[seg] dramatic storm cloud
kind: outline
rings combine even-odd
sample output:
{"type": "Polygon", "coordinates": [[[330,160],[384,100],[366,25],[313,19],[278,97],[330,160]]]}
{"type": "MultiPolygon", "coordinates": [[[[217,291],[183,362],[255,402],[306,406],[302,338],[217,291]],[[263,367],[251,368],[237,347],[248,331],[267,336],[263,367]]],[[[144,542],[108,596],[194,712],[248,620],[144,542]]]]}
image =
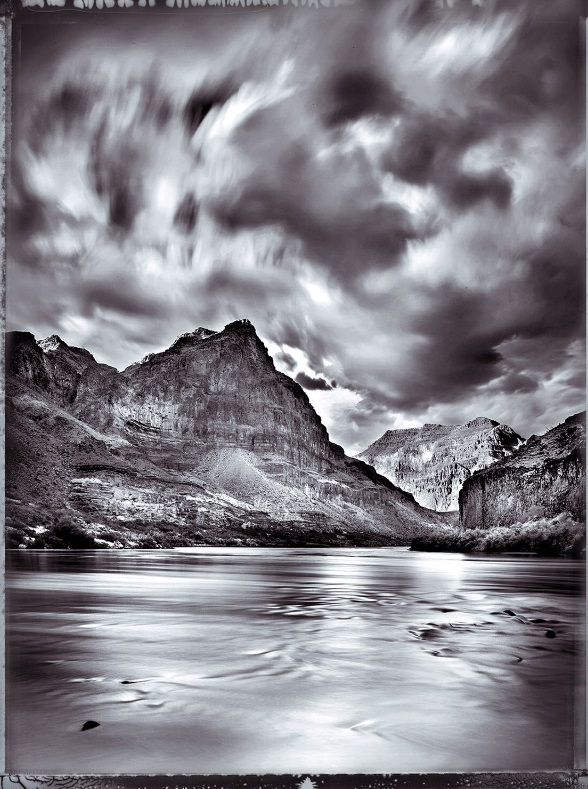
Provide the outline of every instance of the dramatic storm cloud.
{"type": "Polygon", "coordinates": [[[87,347],[99,360],[123,367],[199,325],[217,329],[235,318],[252,320],[279,367],[305,387],[335,441],[356,453],[387,429],[431,422],[456,423],[482,415],[505,422],[524,435],[547,429],[584,406],[584,154],[578,5],[574,1],[399,0],[316,9],[278,7],[240,13],[203,7],[165,13],[79,14],[69,17],[25,15],[15,72],[13,173],[10,197],[7,325],[43,337],[56,332],[71,344],[87,347]]]}

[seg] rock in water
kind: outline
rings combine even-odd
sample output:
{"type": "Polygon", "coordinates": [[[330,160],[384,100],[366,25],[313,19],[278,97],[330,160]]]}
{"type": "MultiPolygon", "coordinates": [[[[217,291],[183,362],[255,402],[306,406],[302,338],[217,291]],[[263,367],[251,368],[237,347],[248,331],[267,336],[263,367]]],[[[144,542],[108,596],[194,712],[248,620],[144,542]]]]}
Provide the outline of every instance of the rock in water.
{"type": "Polygon", "coordinates": [[[573,416],[541,436],[532,436],[512,455],[475,474],[465,481],[459,500],[461,525],[465,528],[488,528],[543,518],[550,519],[568,511],[575,520],[583,523],[585,515],[585,412],[573,416]]]}
{"type": "Polygon", "coordinates": [[[523,443],[523,439],[509,427],[487,418],[477,418],[465,424],[448,426],[427,423],[423,427],[388,431],[357,457],[374,466],[378,472],[406,491],[410,492],[421,505],[440,511],[453,511],[458,509],[458,496],[463,483],[474,471],[488,466],[508,456],[523,443]]]}

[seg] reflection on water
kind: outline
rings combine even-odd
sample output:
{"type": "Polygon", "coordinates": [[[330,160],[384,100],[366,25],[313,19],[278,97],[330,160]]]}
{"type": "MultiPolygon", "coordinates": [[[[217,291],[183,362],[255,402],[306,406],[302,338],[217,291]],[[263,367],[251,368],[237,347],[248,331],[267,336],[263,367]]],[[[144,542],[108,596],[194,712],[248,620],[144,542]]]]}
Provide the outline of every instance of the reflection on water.
{"type": "Polygon", "coordinates": [[[7,554],[8,766],[13,773],[252,773],[543,770],[573,766],[576,642],[582,642],[580,607],[583,565],[575,561],[509,557],[466,558],[459,555],[420,554],[401,549],[225,549],[161,551],[14,551],[7,554]],[[101,725],[81,731],[88,719],[101,725]]]}

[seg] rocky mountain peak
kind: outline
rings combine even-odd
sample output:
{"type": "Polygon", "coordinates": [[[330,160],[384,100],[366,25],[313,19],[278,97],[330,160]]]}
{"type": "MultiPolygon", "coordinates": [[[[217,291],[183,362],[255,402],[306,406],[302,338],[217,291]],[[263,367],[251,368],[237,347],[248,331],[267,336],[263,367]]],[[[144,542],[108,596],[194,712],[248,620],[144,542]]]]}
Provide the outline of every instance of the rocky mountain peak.
{"type": "Polygon", "coordinates": [[[51,355],[58,351],[61,358],[61,364],[67,359],[68,363],[73,365],[79,372],[90,364],[96,364],[95,358],[88,350],[74,346],[69,345],[56,334],[36,342],[40,349],[45,353],[51,355]]]}
{"type": "Polygon", "coordinates": [[[469,428],[477,428],[481,429],[497,427],[500,423],[496,421],[489,418],[483,417],[478,417],[468,422],[464,425],[469,428]]]}
{"type": "Polygon", "coordinates": [[[227,324],[222,330],[216,331],[203,327],[199,327],[192,331],[184,333],[178,337],[171,347],[173,347],[179,343],[182,344],[187,341],[194,340],[206,340],[214,336],[232,334],[236,334],[242,336],[253,336],[258,338],[256,330],[252,323],[247,319],[240,319],[227,324]]]}
{"type": "MultiPolygon", "coordinates": [[[[183,333],[177,337],[168,350],[176,348],[186,347],[194,343],[195,340],[198,343],[203,340],[207,339],[215,334],[215,332],[200,327],[193,331],[183,333]]],[[[145,360],[151,359],[158,354],[153,353],[146,355],[145,360]]]]}
{"type": "Polygon", "coordinates": [[[255,332],[255,328],[249,319],[243,318],[245,319],[238,319],[230,323],[225,326],[225,330],[242,331],[250,331],[255,332]]]}
{"type": "Polygon", "coordinates": [[[207,339],[217,333],[213,330],[202,327],[200,327],[194,331],[193,334],[201,339],[207,339]]]}
{"type": "Polygon", "coordinates": [[[227,324],[219,334],[223,336],[237,338],[241,340],[252,340],[262,345],[262,343],[253,324],[247,319],[240,319],[227,324]]]}
{"type": "Polygon", "coordinates": [[[19,346],[39,347],[38,346],[37,340],[31,332],[14,330],[5,333],[5,341],[7,349],[17,348],[19,346]]]}
{"type": "Polygon", "coordinates": [[[54,334],[42,340],[38,341],[38,345],[46,352],[54,350],[66,349],[70,347],[56,334],[54,334]]]}
{"type": "Polygon", "coordinates": [[[411,493],[420,504],[441,511],[454,511],[458,509],[458,495],[463,483],[475,470],[489,466],[496,461],[508,456],[519,447],[524,440],[507,426],[485,417],[480,417],[461,425],[443,425],[428,423],[422,427],[388,431],[357,457],[375,466],[378,472],[403,489],[411,493]]]}
{"type": "Polygon", "coordinates": [[[46,386],[48,378],[44,363],[44,353],[31,332],[12,331],[5,334],[6,361],[7,372],[15,372],[35,385],[46,386]]]}
{"type": "Polygon", "coordinates": [[[199,327],[193,331],[184,333],[177,338],[172,345],[172,347],[181,341],[189,340],[193,339],[198,340],[205,340],[214,335],[218,333],[214,331],[203,327],[199,327]]]}
{"type": "Polygon", "coordinates": [[[89,376],[94,369],[115,370],[105,365],[99,365],[88,350],[68,345],[56,334],[38,342],[30,332],[8,332],[6,338],[7,360],[7,369],[25,384],[39,388],[50,394],[59,402],[68,403],[77,391],[80,377],[87,370],[89,376]]]}

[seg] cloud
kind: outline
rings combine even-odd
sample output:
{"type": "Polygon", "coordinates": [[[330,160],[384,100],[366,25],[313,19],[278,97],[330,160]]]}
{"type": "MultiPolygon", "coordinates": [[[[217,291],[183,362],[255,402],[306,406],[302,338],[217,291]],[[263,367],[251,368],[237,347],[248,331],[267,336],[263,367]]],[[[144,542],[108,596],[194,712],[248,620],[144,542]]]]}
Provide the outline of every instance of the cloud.
{"type": "Polygon", "coordinates": [[[467,170],[463,163],[466,153],[474,146],[494,137],[498,132],[496,118],[480,110],[475,110],[466,117],[455,115],[439,115],[413,108],[405,113],[395,132],[390,148],[382,154],[382,166],[399,178],[420,186],[432,185],[438,190],[442,198],[450,201],[456,210],[470,209],[483,200],[490,200],[499,208],[506,209],[510,203],[512,192],[512,180],[502,166],[487,166],[480,170],[467,170]]]}
{"type": "Polygon", "coordinates": [[[293,356],[286,352],[281,350],[274,353],[273,357],[276,362],[283,367],[285,367],[288,371],[290,373],[296,369],[297,365],[296,361],[293,356]]]}
{"type": "Polygon", "coordinates": [[[42,336],[56,332],[73,345],[88,347],[99,359],[123,367],[201,324],[217,330],[233,319],[248,317],[276,355],[276,362],[306,387],[335,441],[360,450],[388,428],[438,421],[460,422],[482,415],[508,422],[521,433],[540,432],[578,408],[583,398],[585,148],[578,88],[581,70],[575,4],[562,0],[549,4],[501,2],[399,2],[320,10],[310,18],[301,13],[222,15],[165,15],[157,20],[157,38],[146,14],[133,31],[134,49],[129,48],[124,15],[109,24],[107,39],[101,21],[67,36],[59,24],[24,30],[22,67],[15,102],[8,269],[8,323],[42,336]]]}
{"type": "Polygon", "coordinates": [[[495,68],[481,80],[480,87],[499,110],[517,119],[531,116],[539,112],[554,111],[563,112],[565,117],[575,122],[580,120],[580,103],[577,96],[580,88],[582,48],[578,33],[579,9],[574,0],[558,0],[558,2],[547,4],[536,13],[531,4],[525,4],[522,18],[495,68]]]}
{"type": "Polygon", "coordinates": [[[191,193],[187,193],[182,199],[177,208],[174,215],[174,225],[181,231],[187,235],[189,235],[194,231],[198,214],[198,205],[195,196],[191,193]]]}
{"type": "Polygon", "coordinates": [[[237,178],[224,190],[207,201],[207,205],[217,220],[230,230],[276,225],[303,243],[305,255],[315,263],[323,266],[341,282],[354,281],[359,261],[365,266],[379,268],[397,264],[409,240],[425,234],[426,230],[418,226],[408,210],[396,201],[387,199],[381,184],[364,152],[358,147],[349,151],[343,143],[329,141],[319,128],[310,130],[305,116],[309,111],[296,98],[285,99],[248,116],[232,132],[230,142],[235,159],[249,163],[244,178],[237,178]]]}
{"type": "Polygon", "coordinates": [[[223,84],[201,88],[193,92],[185,104],[183,109],[182,116],[188,137],[192,138],[195,133],[208,114],[216,107],[222,106],[236,89],[228,80],[223,84]]]}
{"type": "Polygon", "coordinates": [[[299,372],[295,377],[295,381],[307,390],[321,390],[326,391],[334,389],[337,386],[335,381],[330,382],[330,383],[320,376],[314,377],[310,376],[303,372],[299,372]]]}
{"type": "Polygon", "coordinates": [[[131,276],[123,273],[111,278],[99,277],[86,279],[80,285],[77,291],[77,295],[80,301],[80,314],[86,317],[91,317],[96,311],[101,309],[114,312],[132,318],[138,316],[146,317],[152,320],[167,314],[168,310],[164,304],[131,276]]]}
{"type": "Polygon", "coordinates": [[[322,115],[326,124],[332,126],[358,119],[366,115],[381,115],[388,116],[394,114],[402,108],[403,100],[390,83],[373,71],[357,69],[355,70],[343,70],[335,74],[330,80],[323,99],[322,115]]]}

